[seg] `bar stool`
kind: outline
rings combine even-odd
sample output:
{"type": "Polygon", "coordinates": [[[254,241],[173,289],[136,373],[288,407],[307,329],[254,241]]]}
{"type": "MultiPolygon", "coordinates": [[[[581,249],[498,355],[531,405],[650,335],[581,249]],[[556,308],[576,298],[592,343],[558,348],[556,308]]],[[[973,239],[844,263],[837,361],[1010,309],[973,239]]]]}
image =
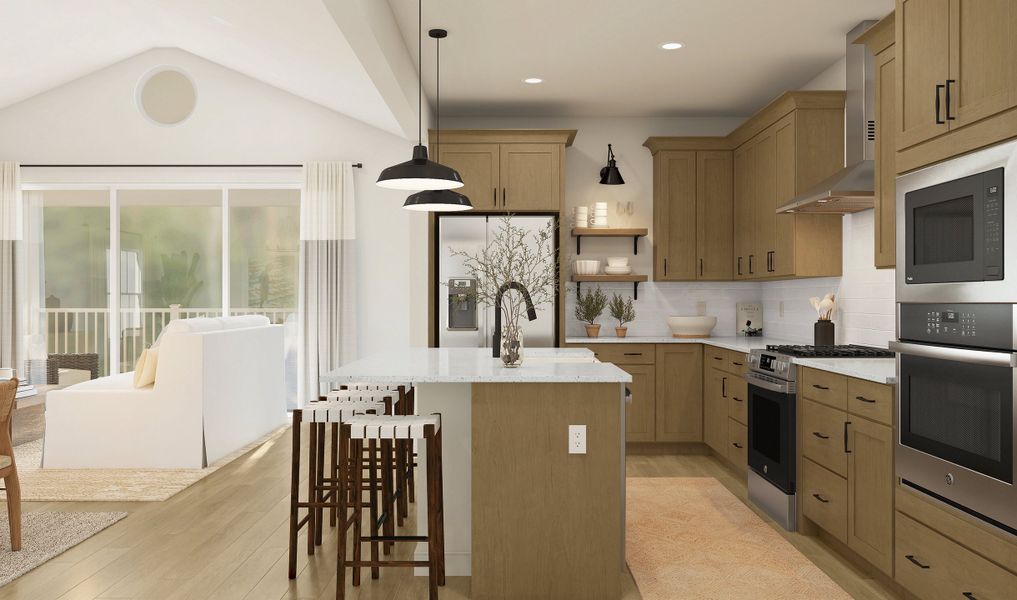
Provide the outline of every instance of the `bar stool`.
{"type": "MultiPolygon", "coordinates": [[[[322,398],[293,411],[293,427],[288,574],[290,579],[296,578],[296,553],[299,530],[308,525],[307,544],[308,554],[314,554],[315,546],[321,544],[323,510],[328,508],[333,519],[340,504],[340,495],[351,490],[336,476],[324,477],[325,424],[332,424],[335,432],[343,421],[362,414],[383,414],[391,411],[391,394],[381,395],[365,393],[356,395],[348,394],[322,398]],[[300,475],[301,427],[303,422],[309,423],[308,500],[304,502],[299,501],[300,475]],[[307,515],[302,519],[298,518],[300,509],[307,509],[307,515]]],[[[370,475],[368,484],[371,495],[372,514],[376,514],[378,506],[378,466],[374,456],[369,461],[370,475]]],[[[391,479],[385,477],[384,467],[381,472],[383,503],[391,503],[391,479]]],[[[340,460],[352,460],[355,455],[349,454],[333,442],[334,465],[340,460]]],[[[357,463],[358,471],[364,467],[362,461],[357,463]]],[[[373,529],[377,532],[378,525],[376,520],[373,529]]],[[[386,463],[388,471],[391,475],[391,466],[386,463]]],[[[335,473],[339,472],[336,465],[335,473]]]]}
{"type": "MultiPolygon", "coordinates": [[[[361,487],[362,470],[354,467],[351,472],[340,473],[339,480],[344,485],[348,483],[354,492],[350,507],[350,495],[341,491],[339,495],[339,514],[351,516],[340,523],[338,532],[337,581],[336,599],[345,600],[345,576],[347,567],[353,567],[352,583],[359,587],[362,567],[371,567],[372,579],[377,579],[379,568],[392,566],[409,567],[429,567],[429,600],[438,600],[438,586],[445,586],[443,494],[441,445],[441,418],[439,414],[424,416],[395,416],[357,415],[343,421],[340,427],[340,453],[348,448],[354,457],[362,451],[364,441],[380,441],[383,456],[397,440],[423,440],[426,448],[427,514],[427,536],[362,535],[363,495],[357,492],[361,487]],[[428,546],[428,561],[394,560],[378,560],[378,542],[426,542],[428,546]],[[346,533],[351,527],[353,538],[353,557],[348,559],[346,548],[346,533]],[[361,546],[365,541],[371,544],[371,560],[361,560],[361,546]]],[[[350,469],[350,462],[339,458],[340,469],[350,469]]]]}

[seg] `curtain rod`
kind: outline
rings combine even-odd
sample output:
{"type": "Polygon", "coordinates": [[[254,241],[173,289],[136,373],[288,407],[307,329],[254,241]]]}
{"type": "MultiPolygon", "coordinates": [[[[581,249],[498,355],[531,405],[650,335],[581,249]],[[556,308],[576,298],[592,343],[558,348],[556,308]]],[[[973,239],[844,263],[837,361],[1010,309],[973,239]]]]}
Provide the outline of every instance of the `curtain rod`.
{"type": "MultiPolygon", "coordinates": [[[[200,168],[204,167],[211,168],[281,168],[302,167],[305,165],[299,164],[223,164],[219,165],[201,164],[192,165],[178,164],[25,164],[20,167],[39,168],[78,168],[101,167],[126,168],[174,167],[189,168],[200,168]]],[[[362,163],[353,163],[352,168],[363,168],[362,163]]]]}

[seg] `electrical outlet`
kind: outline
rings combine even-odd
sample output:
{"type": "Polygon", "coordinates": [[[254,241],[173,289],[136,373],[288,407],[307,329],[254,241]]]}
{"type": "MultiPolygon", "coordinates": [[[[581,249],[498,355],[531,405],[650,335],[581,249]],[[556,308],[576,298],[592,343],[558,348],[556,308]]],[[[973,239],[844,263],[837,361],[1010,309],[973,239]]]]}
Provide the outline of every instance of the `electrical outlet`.
{"type": "Polygon", "coordinates": [[[782,318],[784,317],[784,302],[780,300],[779,305],[779,317],[782,318]]]}
{"type": "Polygon", "coordinates": [[[586,454],[587,441],[586,436],[586,425],[569,425],[568,433],[569,439],[569,454],[586,454]]]}

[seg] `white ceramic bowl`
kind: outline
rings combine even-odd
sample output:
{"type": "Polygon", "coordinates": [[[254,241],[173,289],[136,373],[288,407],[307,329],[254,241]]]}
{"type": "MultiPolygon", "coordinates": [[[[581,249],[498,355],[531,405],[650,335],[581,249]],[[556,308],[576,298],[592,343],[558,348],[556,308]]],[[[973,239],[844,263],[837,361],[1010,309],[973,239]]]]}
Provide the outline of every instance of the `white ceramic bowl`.
{"type": "Polygon", "coordinates": [[[673,337],[680,338],[693,338],[708,337],[716,325],[717,321],[717,317],[713,316],[668,316],[667,323],[672,333],[673,337]]]}
{"type": "Polygon", "coordinates": [[[575,260],[573,266],[573,273],[577,275],[594,275],[598,274],[600,267],[600,261],[596,260],[575,260]]]}
{"type": "Polygon", "coordinates": [[[627,275],[631,274],[632,270],[631,266],[617,267],[606,266],[604,269],[604,273],[608,275],[627,275]]]}
{"type": "Polygon", "coordinates": [[[606,259],[608,267],[624,267],[628,266],[629,258],[627,257],[609,257],[606,259]]]}

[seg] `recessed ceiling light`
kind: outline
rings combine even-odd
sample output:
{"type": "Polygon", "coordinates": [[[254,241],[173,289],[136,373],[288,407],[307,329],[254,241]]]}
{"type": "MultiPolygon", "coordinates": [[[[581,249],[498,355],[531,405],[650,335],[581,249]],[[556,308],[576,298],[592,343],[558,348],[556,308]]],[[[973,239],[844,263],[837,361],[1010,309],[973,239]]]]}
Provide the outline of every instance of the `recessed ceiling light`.
{"type": "Polygon", "coordinates": [[[677,42],[667,42],[660,45],[661,48],[667,50],[674,50],[678,49],[683,48],[684,44],[677,42]]]}
{"type": "Polygon", "coordinates": [[[531,84],[539,84],[543,82],[543,79],[534,77],[523,79],[524,83],[531,84]]]}

